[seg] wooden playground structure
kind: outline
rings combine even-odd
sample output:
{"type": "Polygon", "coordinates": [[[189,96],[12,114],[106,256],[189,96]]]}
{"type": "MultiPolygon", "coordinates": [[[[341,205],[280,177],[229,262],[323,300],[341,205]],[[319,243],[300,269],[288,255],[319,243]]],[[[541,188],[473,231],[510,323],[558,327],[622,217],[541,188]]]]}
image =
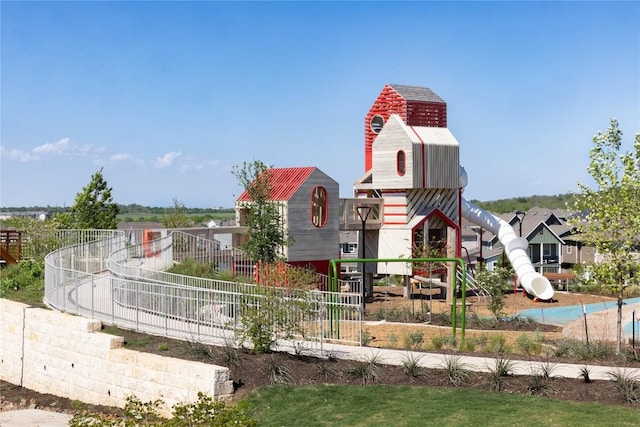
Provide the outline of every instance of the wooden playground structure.
{"type": "Polygon", "coordinates": [[[22,232],[15,230],[4,229],[0,231],[0,263],[5,264],[16,264],[21,260],[22,246],[22,232]]]}

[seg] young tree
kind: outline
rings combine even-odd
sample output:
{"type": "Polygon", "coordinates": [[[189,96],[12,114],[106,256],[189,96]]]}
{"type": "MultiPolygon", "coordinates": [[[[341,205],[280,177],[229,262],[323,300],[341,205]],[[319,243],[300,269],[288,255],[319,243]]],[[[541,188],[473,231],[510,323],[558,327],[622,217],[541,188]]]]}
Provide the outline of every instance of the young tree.
{"type": "Polygon", "coordinates": [[[292,240],[284,228],[280,211],[280,203],[271,200],[272,188],[272,167],[268,167],[257,159],[251,163],[244,162],[242,167],[234,166],[233,173],[249,196],[250,201],[246,202],[244,206],[245,211],[244,224],[248,228],[249,241],[242,247],[255,262],[268,264],[277,261],[281,256],[281,249],[292,244],[292,240]]]}
{"type": "Polygon", "coordinates": [[[494,316],[496,320],[503,315],[503,310],[505,303],[504,298],[506,292],[511,288],[513,277],[513,269],[501,266],[495,266],[493,270],[482,269],[476,273],[475,278],[478,285],[488,293],[489,301],[488,308],[494,316]]]}
{"type": "Polygon", "coordinates": [[[194,222],[188,218],[185,207],[183,203],[176,198],[173,198],[174,205],[168,214],[163,215],[162,222],[165,228],[187,228],[193,226],[194,222]]]}
{"type": "Polygon", "coordinates": [[[572,225],[585,243],[595,247],[599,256],[590,268],[592,278],[601,286],[616,294],[618,299],[616,354],[621,354],[623,337],[622,332],[622,315],[623,299],[626,292],[640,283],[640,260],[638,256],[640,246],[640,134],[636,134],[634,142],[634,151],[621,154],[622,131],[619,129],[617,120],[612,119],[606,132],[599,131],[593,138],[594,146],[590,151],[590,163],[587,170],[595,181],[595,189],[591,188],[585,184],[578,182],[579,193],[575,195],[575,210],[584,213],[584,217],[576,219],[572,225]]]}
{"type": "Polygon", "coordinates": [[[79,193],[76,196],[74,204],[71,208],[71,215],[73,219],[75,227],[81,229],[117,229],[117,223],[116,218],[120,209],[117,204],[113,202],[112,191],[103,177],[101,168],[99,171],[93,174],[90,183],[79,193]]]}

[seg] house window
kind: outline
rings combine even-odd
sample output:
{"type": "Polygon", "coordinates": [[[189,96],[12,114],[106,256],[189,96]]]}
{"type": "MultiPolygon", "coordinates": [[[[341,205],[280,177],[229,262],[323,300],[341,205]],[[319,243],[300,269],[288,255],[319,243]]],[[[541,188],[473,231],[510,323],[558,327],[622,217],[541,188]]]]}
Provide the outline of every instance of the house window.
{"type": "Polygon", "coordinates": [[[341,243],[340,245],[342,254],[356,254],[357,250],[357,244],[353,243],[341,243]]]}
{"type": "Polygon", "coordinates": [[[573,245],[569,244],[568,246],[567,244],[567,254],[571,254],[572,253],[572,249],[573,245]]]}
{"type": "Polygon", "coordinates": [[[396,164],[397,172],[398,176],[404,176],[406,171],[406,156],[404,151],[401,150],[397,152],[396,164]]]}
{"type": "Polygon", "coordinates": [[[313,188],[311,196],[311,221],[315,227],[324,227],[327,221],[327,203],[328,205],[327,196],[327,192],[325,188],[320,186],[317,186],[313,188]]]}

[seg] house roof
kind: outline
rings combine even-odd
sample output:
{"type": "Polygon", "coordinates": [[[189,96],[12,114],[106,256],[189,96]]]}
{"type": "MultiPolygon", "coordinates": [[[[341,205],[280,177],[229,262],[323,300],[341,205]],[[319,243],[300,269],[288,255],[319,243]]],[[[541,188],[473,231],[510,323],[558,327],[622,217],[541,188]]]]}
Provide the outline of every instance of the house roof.
{"type": "MultiPolygon", "coordinates": [[[[289,200],[306,180],[317,168],[315,167],[294,167],[290,168],[270,168],[269,172],[271,175],[271,191],[270,200],[279,201],[285,201],[289,200]]],[[[237,201],[251,201],[248,191],[244,190],[237,199],[237,201]]]]}
{"type": "Polygon", "coordinates": [[[404,98],[409,101],[431,102],[440,103],[444,103],[446,102],[430,89],[425,87],[411,86],[396,84],[390,84],[390,86],[404,98]]]}

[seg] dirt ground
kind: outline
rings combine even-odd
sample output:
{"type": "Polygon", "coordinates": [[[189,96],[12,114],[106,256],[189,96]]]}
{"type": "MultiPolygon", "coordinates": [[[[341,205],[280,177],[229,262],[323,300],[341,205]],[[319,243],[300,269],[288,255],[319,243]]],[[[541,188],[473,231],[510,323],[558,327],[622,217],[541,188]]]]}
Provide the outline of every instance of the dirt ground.
{"type": "MultiPolygon", "coordinates": [[[[434,337],[441,338],[452,334],[451,319],[451,306],[436,289],[431,296],[428,290],[417,291],[411,299],[403,297],[403,287],[375,287],[373,297],[367,300],[364,328],[370,336],[369,346],[378,347],[400,347],[408,335],[419,330],[423,336],[424,344],[418,349],[427,350],[434,350],[430,344],[434,337]]],[[[615,301],[615,298],[605,296],[562,292],[556,292],[552,300],[538,301],[520,291],[505,294],[501,321],[496,321],[488,306],[488,298],[469,294],[466,298],[466,337],[471,338],[483,335],[502,335],[506,340],[506,346],[515,347],[518,336],[525,334],[543,333],[545,341],[550,342],[564,338],[561,327],[525,321],[503,321],[515,318],[520,311],[534,308],[567,306],[615,301]]],[[[461,311],[461,299],[459,295],[457,301],[459,314],[461,311]]]]}
{"type": "MultiPolygon", "coordinates": [[[[178,358],[201,361],[229,367],[236,389],[234,400],[238,401],[252,391],[273,384],[272,370],[274,366],[285,367],[290,383],[300,385],[320,383],[325,384],[363,384],[363,379],[351,374],[359,362],[316,358],[275,352],[271,354],[252,354],[244,349],[206,347],[207,352],[187,342],[110,328],[109,332],[124,336],[127,348],[178,358]]],[[[370,335],[369,347],[386,346],[400,348],[404,337],[417,330],[424,331],[423,349],[433,351],[431,336],[451,336],[451,327],[438,325],[436,320],[438,313],[450,313],[450,306],[444,301],[436,298],[410,299],[402,298],[402,288],[375,288],[374,298],[367,303],[367,319],[364,324],[370,335]],[[431,323],[421,322],[408,326],[398,322],[380,320],[381,314],[394,311],[400,318],[407,313],[422,312],[423,303],[431,305],[433,315],[431,323]],[[389,341],[392,333],[399,339],[389,341]]],[[[539,379],[523,376],[507,376],[501,379],[501,391],[510,393],[539,394],[555,399],[594,402],[629,406],[623,401],[614,381],[586,381],[575,378],[548,378],[541,384],[539,379]]],[[[37,393],[30,390],[0,381],[0,411],[24,408],[35,408],[70,413],[97,412],[117,417],[123,412],[119,409],[83,404],[55,396],[37,393]]],[[[510,294],[505,297],[504,315],[514,315],[521,310],[536,307],[540,304],[555,306],[586,304],[611,300],[606,297],[558,292],[550,302],[536,302],[521,294],[510,294]]],[[[440,370],[426,370],[421,377],[412,377],[404,373],[401,367],[380,366],[372,382],[391,385],[406,384],[433,386],[453,386],[440,370]]],[[[513,343],[514,337],[523,333],[543,332],[546,342],[560,336],[559,328],[524,322],[516,328],[509,322],[493,322],[489,329],[478,330],[467,328],[467,337],[482,333],[510,335],[507,341],[513,343]]],[[[496,384],[488,373],[471,373],[462,386],[491,391],[496,384]]],[[[481,298],[471,296],[466,299],[469,304],[468,316],[490,316],[486,301],[481,298]]],[[[620,364],[620,360],[579,361],[545,357],[547,361],[598,364],[620,364]]],[[[441,349],[443,353],[467,354],[459,349],[441,349]]],[[[632,362],[630,366],[640,367],[640,363],[632,362]]],[[[544,357],[529,355],[530,359],[544,357]]],[[[513,359],[523,357],[514,355],[513,359]]]]}

